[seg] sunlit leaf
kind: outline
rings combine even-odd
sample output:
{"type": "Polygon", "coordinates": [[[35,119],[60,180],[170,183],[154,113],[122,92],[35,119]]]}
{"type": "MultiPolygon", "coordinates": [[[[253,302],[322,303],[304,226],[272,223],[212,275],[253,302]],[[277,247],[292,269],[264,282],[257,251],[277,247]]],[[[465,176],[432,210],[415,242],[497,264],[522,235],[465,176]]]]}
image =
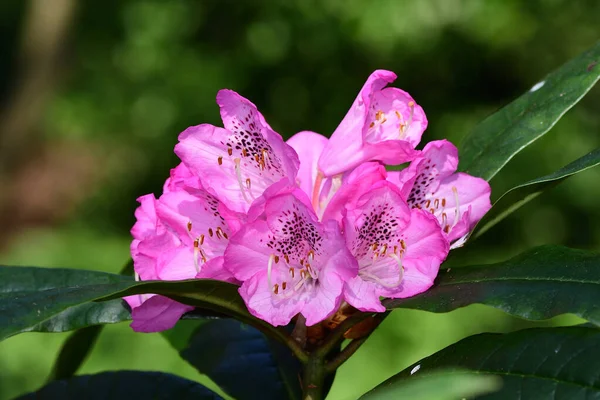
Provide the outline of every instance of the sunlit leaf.
{"type": "Polygon", "coordinates": [[[600,42],[589,50],[568,62],[533,86],[529,91],[480,123],[463,141],[460,147],[460,162],[459,169],[472,175],[484,178],[489,181],[514,155],[549,131],[560,118],[583,97],[600,78],[600,42]]]}
{"type": "Polygon", "coordinates": [[[528,202],[534,199],[544,191],[557,185],[569,177],[583,171],[596,166],[600,164],[600,149],[596,149],[553,173],[527,182],[517,186],[504,193],[494,204],[490,211],[484,216],[475,229],[472,235],[473,239],[479,237],[496,224],[528,202]]]}
{"type": "Polygon", "coordinates": [[[434,372],[417,374],[413,376],[396,376],[387,380],[362,396],[359,400],[391,400],[400,399],[423,400],[451,400],[462,399],[498,390],[501,385],[501,379],[493,376],[484,376],[466,371],[446,371],[440,370],[434,372]]]}
{"type": "Polygon", "coordinates": [[[597,376],[600,369],[600,331],[595,327],[572,327],[527,329],[506,334],[497,334],[487,333],[469,337],[434,354],[412,365],[398,375],[397,379],[417,376],[433,369],[468,369],[480,375],[496,375],[501,377],[503,381],[502,387],[499,391],[477,398],[490,400],[521,399],[535,400],[558,399],[572,400],[577,399],[600,399],[600,381],[597,376]]]}

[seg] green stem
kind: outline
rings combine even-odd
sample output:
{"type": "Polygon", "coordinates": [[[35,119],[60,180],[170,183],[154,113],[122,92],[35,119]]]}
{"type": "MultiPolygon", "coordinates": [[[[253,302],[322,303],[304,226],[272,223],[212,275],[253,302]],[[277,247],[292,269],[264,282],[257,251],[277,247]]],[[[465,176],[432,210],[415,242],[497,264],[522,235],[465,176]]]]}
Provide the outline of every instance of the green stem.
{"type": "Polygon", "coordinates": [[[330,361],[326,363],[325,367],[326,373],[332,373],[340,367],[348,358],[354,354],[363,343],[367,340],[368,336],[366,337],[352,340],[345,348],[330,361]]]}
{"type": "Polygon", "coordinates": [[[302,382],[303,390],[303,400],[323,400],[323,388],[326,375],[324,359],[313,353],[310,356],[304,367],[304,374],[302,382]]]}
{"type": "Polygon", "coordinates": [[[344,339],[344,335],[347,330],[351,328],[358,323],[362,321],[372,315],[374,313],[366,313],[358,312],[345,320],[334,330],[329,334],[324,342],[321,346],[315,350],[315,354],[319,355],[320,357],[324,358],[335,349],[338,344],[344,339]]]}

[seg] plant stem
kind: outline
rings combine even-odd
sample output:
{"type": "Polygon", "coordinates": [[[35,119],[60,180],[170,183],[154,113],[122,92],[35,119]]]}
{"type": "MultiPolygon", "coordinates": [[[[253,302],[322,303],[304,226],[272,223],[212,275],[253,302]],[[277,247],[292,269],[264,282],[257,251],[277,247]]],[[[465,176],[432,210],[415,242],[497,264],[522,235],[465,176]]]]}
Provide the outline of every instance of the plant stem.
{"type": "Polygon", "coordinates": [[[348,358],[354,354],[363,343],[367,340],[368,336],[366,337],[352,340],[345,348],[330,361],[326,363],[325,367],[326,373],[331,373],[338,369],[348,358]]]}
{"type": "Polygon", "coordinates": [[[326,376],[324,359],[313,352],[304,367],[304,374],[302,382],[303,390],[303,400],[323,400],[323,389],[325,377],[326,376]]]}
{"type": "Polygon", "coordinates": [[[318,348],[314,352],[320,356],[320,357],[325,358],[344,338],[344,333],[349,329],[358,323],[374,314],[372,313],[366,313],[358,312],[345,320],[334,330],[330,333],[323,344],[318,348]]]}

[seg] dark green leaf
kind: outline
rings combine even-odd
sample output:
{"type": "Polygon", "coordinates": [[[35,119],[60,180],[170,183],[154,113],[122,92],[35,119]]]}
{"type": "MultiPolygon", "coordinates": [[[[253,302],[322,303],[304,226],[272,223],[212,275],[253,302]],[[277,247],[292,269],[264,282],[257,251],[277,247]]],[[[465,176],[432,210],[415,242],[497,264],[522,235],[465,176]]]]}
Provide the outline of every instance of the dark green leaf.
{"type": "Polygon", "coordinates": [[[78,330],[70,335],[68,339],[63,344],[48,380],[51,381],[71,378],[76,372],[87,357],[103,327],[102,325],[95,325],[78,330]]]}
{"type": "Polygon", "coordinates": [[[181,355],[200,372],[207,375],[227,393],[238,400],[266,399],[300,399],[302,393],[300,385],[301,364],[286,347],[265,337],[260,331],[232,319],[222,319],[204,322],[195,332],[187,348],[181,351],[181,355]]]}
{"type": "Polygon", "coordinates": [[[422,400],[451,400],[462,399],[498,390],[501,385],[501,379],[493,376],[483,376],[471,372],[458,370],[448,371],[441,370],[431,373],[422,373],[408,377],[393,377],[363,395],[359,400],[392,400],[399,399],[422,400]]]}
{"type": "Polygon", "coordinates": [[[200,384],[174,375],[157,372],[127,371],[119,371],[117,372],[106,372],[94,375],[86,375],[74,377],[70,379],[57,381],[51,383],[36,392],[19,397],[18,400],[53,400],[57,399],[66,400],[92,400],[96,399],[101,400],[109,399],[114,400],[122,399],[127,400],[137,399],[218,400],[223,398],[200,384]]]}
{"type": "Polygon", "coordinates": [[[434,312],[446,312],[475,303],[485,304],[523,318],[537,320],[547,319],[565,313],[575,314],[596,324],[600,324],[600,254],[557,246],[543,246],[531,250],[507,261],[489,265],[456,268],[449,271],[441,271],[433,287],[420,295],[405,299],[388,299],[384,303],[388,309],[399,308],[419,309],[434,312]]]}
{"type": "Polygon", "coordinates": [[[45,321],[24,330],[22,331],[43,332],[62,332],[84,328],[90,326],[104,324],[111,324],[131,320],[131,314],[129,309],[123,301],[119,299],[115,299],[110,301],[99,303],[90,303],[80,304],[69,308],[45,321]]]}
{"type": "Polygon", "coordinates": [[[575,327],[563,327],[561,328],[542,328],[522,330],[507,334],[492,334],[488,333],[469,337],[434,354],[414,364],[399,374],[398,379],[409,377],[413,370],[413,376],[439,368],[451,369],[455,368],[462,369],[466,368],[481,375],[497,375],[502,377],[503,383],[501,391],[480,397],[487,399],[526,399],[530,400],[563,399],[600,399],[600,380],[598,376],[600,369],[600,332],[597,328],[575,327]]]}
{"type": "Polygon", "coordinates": [[[492,208],[483,218],[477,226],[472,235],[473,238],[477,238],[514,211],[539,195],[544,191],[557,185],[569,177],[583,171],[596,166],[600,164],[600,149],[596,149],[553,173],[530,181],[515,187],[502,195],[494,204],[492,208]]]}
{"type": "Polygon", "coordinates": [[[283,338],[282,332],[269,324],[250,315],[237,291],[237,286],[225,282],[203,279],[183,281],[155,281],[135,282],[132,278],[111,274],[91,271],[19,267],[0,267],[0,339],[32,329],[71,308],[94,301],[107,301],[138,294],[153,293],[169,297],[182,303],[220,314],[233,316],[264,331],[271,332],[274,337],[283,338]]]}
{"type": "Polygon", "coordinates": [[[489,181],[514,155],[549,131],[562,116],[567,111],[581,99],[600,78],[600,41],[591,49],[565,64],[538,83],[532,89],[479,124],[463,141],[461,147],[460,170],[489,181]]]}
{"type": "Polygon", "coordinates": [[[196,319],[194,320],[181,320],[171,329],[161,332],[161,334],[169,343],[173,348],[179,352],[185,349],[188,345],[197,329],[209,320],[201,319],[196,319]]]}

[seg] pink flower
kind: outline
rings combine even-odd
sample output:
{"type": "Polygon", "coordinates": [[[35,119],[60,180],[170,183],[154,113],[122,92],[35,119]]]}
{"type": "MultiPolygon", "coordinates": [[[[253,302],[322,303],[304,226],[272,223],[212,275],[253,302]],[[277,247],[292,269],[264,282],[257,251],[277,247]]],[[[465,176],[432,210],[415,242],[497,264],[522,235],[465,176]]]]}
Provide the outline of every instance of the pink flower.
{"type": "Polygon", "coordinates": [[[359,267],[358,275],[345,283],[344,297],[347,302],[360,310],[383,312],[385,308],[380,301],[380,297],[401,298],[413,296],[426,290],[433,284],[441,263],[448,254],[448,243],[435,218],[425,211],[415,209],[411,211],[395,186],[385,181],[377,183],[359,199],[354,207],[348,209],[344,220],[346,243],[358,261],[359,267]]]}
{"type": "Polygon", "coordinates": [[[368,162],[361,164],[355,168],[337,176],[326,178],[319,178],[317,161],[329,140],[320,134],[308,131],[302,131],[290,138],[287,142],[297,153],[300,161],[300,165],[296,182],[302,190],[310,197],[315,193],[319,194],[318,201],[312,203],[313,209],[321,220],[334,219],[341,223],[343,209],[346,204],[356,200],[358,195],[363,192],[362,188],[368,188],[375,182],[386,179],[387,174],[383,165],[377,162],[368,162]]]}
{"type": "Polygon", "coordinates": [[[295,152],[267,123],[254,104],[231,90],[220,90],[217,96],[217,102],[220,107],[221,115],[225,129],[207,124],[190,127],[180,134],[179,141],[175,148],[175,152],[194,175],[198,177],[203,187],[226,205],[230,209],[237,212],[246,212],[253,200],[261,196],[267,187],[281,180],[285,180],[293,184],[297,174],[299,161],[295,152]]]}
{"type": "Polygon", "coordinates": [[[436,217],[450,242],[455,242],[454,247],[458,247],[464,242],[462,240],[491,207],[490,198],[491,188],[485,180],[462,173],[456,173],[458,162],[458,151],[453,144],[445,140],[431,142],[426,145],[421,155],[411,163],[409,167],[399,172],[389,172],[388,180],[398,185],[410,208],[418,208],[428,211],[436,217]]]}
{"type": "MultiPolygon", "coordinates": [[[[132,255],[136,274],[141,280],[177,280],[199,278],[206,278],[237,282],[223,266],[223,254],[229,237],[239,226],[242,217],[229,210],[213,196],[202,189],[191,188],[176,180],[172,174],[171,181],[164,185],[171,188],[156,201],[152,194],[140,198],[141,205],[136,212],[137,221],[133,229],[132,255]]],[[[125,298],[132,308],[132,329],[142,332],[155,332],[171,328],[184,314],[194,308],[176,302],[166,297],[151,295],[132,296],[125,298]]]]}
{"type": "Polygon", "coordinates": [[[336,222],[321,224],[311,208],[307,197],[300,189],[290,187],[267,193],[264,200],[257,203],[260,213],[250,210],[249,214],[258,215],[254,221],[243,226],[241,230],[232,237],[225,253],[225,265],[242,284],[239,290],[251,314],[276,326],[287,325],[296,314],[301,313],[306,319],[306,325],[313,325],[332,315],[340,305],[344,281],[356,275],[356,262],[346,247],[336,222]]]}
{"type": "Polygon", "coordinates": [[[383,88],[389,83],[393,82],[397,77],[392,71],[378,70],[370,75],[345,117],[332,135],[327,145],[323,150],[318,161],[318,168],[324,176],[330,177],[352,169],[366,161],[378,160],[386,164],[401,164],[415,158],[418,154],[415,148],[427,126],[427,120],[425,114],[408,93],[396,88],[383,88]]]}

